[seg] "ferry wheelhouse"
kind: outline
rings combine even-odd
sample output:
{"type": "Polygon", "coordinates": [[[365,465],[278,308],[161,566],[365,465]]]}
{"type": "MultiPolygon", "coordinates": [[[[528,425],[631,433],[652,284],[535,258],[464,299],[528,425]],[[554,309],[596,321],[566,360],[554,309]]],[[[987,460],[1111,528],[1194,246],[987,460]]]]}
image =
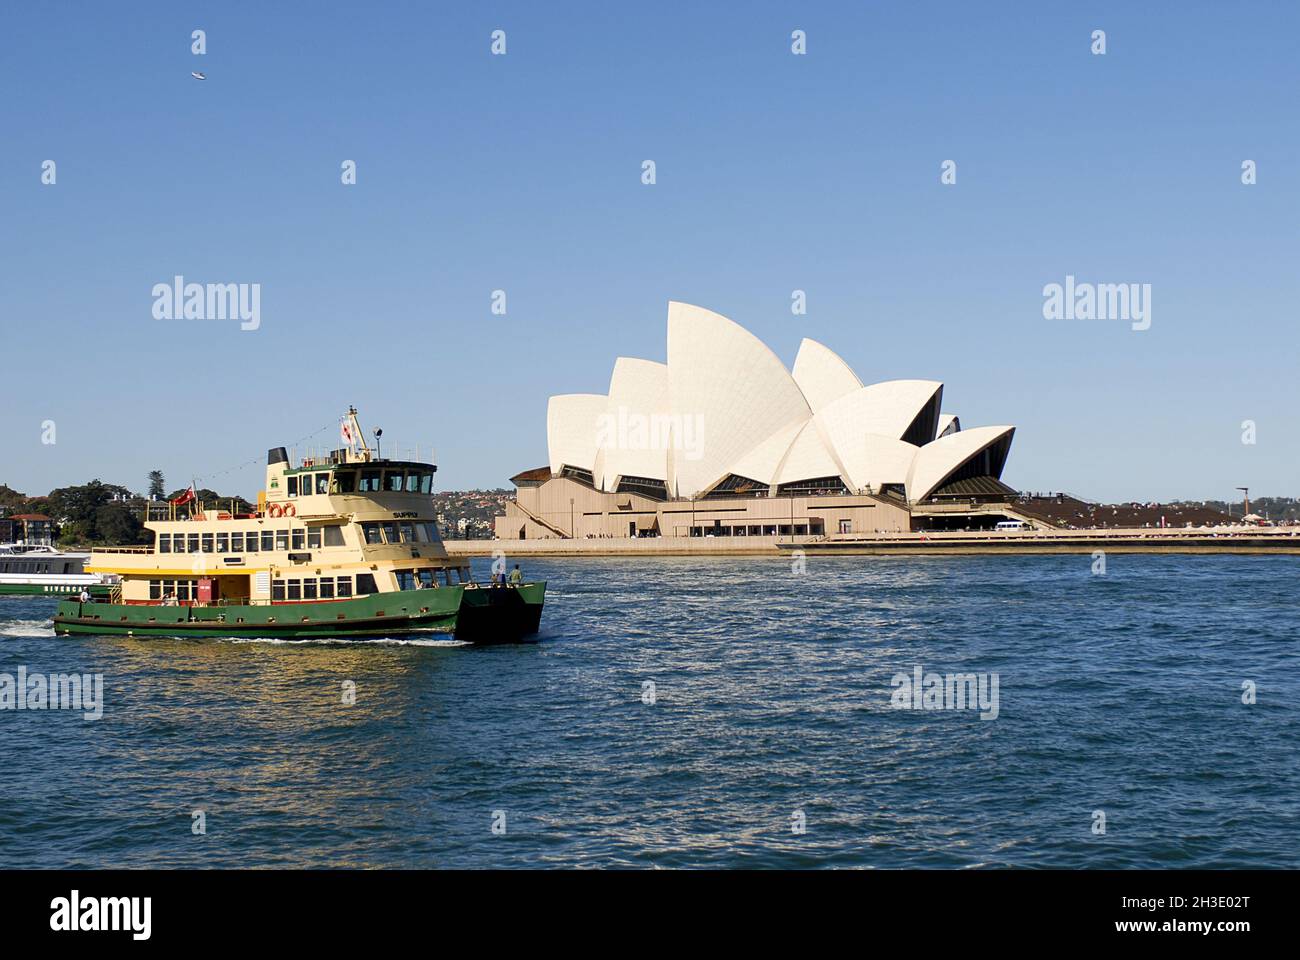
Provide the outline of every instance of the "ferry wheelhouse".
{"type": "Polygon", "coordinates": [[[436,464],[376,457],[365,443],[353,408],[342,424],[346,446],[322,458],[306,458],[294,465],[282,446],[268,451],[265,486],[252,513],[243,514],[190,501],[188,515],[146,522],[154,537],[153,546],[95,549],[86,570],[116,576],[120,582],[107,603],[64,600],[54,619],[56,632],[171,636],[330,637],[382,636],[439,630],[478,642],[516,640],[539,629],[545,583],[476,583],[468,566],[449,557],[438,533],[432,496],[436,464]]]}

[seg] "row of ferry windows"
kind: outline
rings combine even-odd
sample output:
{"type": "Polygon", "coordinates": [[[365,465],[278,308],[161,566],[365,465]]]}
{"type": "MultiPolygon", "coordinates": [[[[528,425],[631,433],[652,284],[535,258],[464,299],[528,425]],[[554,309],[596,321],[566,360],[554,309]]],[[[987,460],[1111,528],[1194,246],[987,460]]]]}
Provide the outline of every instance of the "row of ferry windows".
{"type": "MultiPolygon", "coordinates": [[[[352,597],[354,592],[352,576],[339,576],[298,579],[273,579],[271,601],[333,599],[352,597]]],[[[378,592],[373,574],[367,573],[355,575],[355,595],[362,596],[378,592]]]]}
{"type": "MultiPolygon", "coordinates": [[[[353,597],[353,578],[348,576],[285,580],[275,579],[272,584],[272,600],[328,599],[347,598],[353,597]]],[[[173,600],[185,602],[198,599],[198,581],[190,579],[168,580],[149,581],[149,596],[151,600],[173,600]]],[[[356,575],[356,595],[367,595],[377,592],[373,574],[356,575]]]]}
{"type": "Polygon", "coordinates": [[[363,536],[365,544],[390,544],[436,542],[439,538],[435,524],[427,522],[393,521],[372,522],[361,522],[363,536]]]}
{"type": "Polygon", "coordinates": [[[186,602],[198,599],[198,585],[196,580],[149,580],[149,596],[151,600],[174,600],[178,602],[186,602]]]}
{"type": "MultiPolygon", "coordinates": [[[[247,553],[310,549],[344,545],[341,527],[330,526],[227,533],[178,534],[158,534],[158,553],[247,553]]],[[[392,544],[437,542],[439,538],[435,525],[429,522],[387,521],[361,523],[366,544],[392,544]]]]}
{"type": "Polygon", "coordinates": [[[342,530],[337,526],[318,527],[225,533],[182,534],[158,534],[158,553],[248,553],[308,549],[343,545],[342,530]]]}
{"type": "MultiPolygon", "coordinates": [[[[353,584],[351,576],[296,579],[273,579],[272,584],[272,601],[327,600],[353,596],[353,584]]],[[[395,571],[398,590],[430,589],[440,585],[437,568],[395,571]]],[[[355,595],[362,596],[377,592],[374,574],[356,574],[355,583],[355,595]]],[[[459,571],[455,571],[454,582],[452,567],[443,570],[442,582],[449,586],[461,582],[459,571]]]]}
{"type": "Polygon", "coordinates": [[[343,494],[379,492],[414,493],[428,495],[432,493],[433,473],[427,470],[407,469],[364,469],[359,471],[340,470],[332,474],[325,472],[290,475],[286,479],[288,497],[294,497],[315,494],[343,494]]]}
{"type": "Polygon", "coordinates": [[[62,564],[60,570],[52,570],[51,562],[25,561],[7,561],[0,561],[0,573],[16,573],[20,574],[31,573],[68,573],[71,565],[66,562],[62,564]]]}

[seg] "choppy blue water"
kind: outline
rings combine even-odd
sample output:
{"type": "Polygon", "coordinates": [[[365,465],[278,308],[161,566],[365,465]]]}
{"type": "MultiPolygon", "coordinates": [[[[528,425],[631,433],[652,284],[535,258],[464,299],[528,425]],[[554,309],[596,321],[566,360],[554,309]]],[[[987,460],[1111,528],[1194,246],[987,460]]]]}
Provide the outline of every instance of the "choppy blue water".
{"type": "Polygon", "coordinates": [[[1292,558],[1110,556],[1104,577],[1083,557],[900,559],[811,557],[802,575],[783,559],[528,560],[525,573],[551,581],[540,643],[488,648],[382,642],[345,644],[54,638],[49,622],[53,600],[0,598],[0,671],[104,673],[104,718],[92,722],[73,712],[0,711],[0,866],[501,867],[576,866],[691,867],[1300,867],[1300,687],[1298,562],[1292,558]],[[998,674],[998,719],[981,721],[978,711],[892,709],[892,676],[922,670],[998,674]],[[1257,683],[1257,703],[1243,705],[1243,681],[1257,683]],[[192,833],[193,811],[204,811],[207,834],[192,833]],[[342,703],[345,681],[356,683],[356,705],[342,703]],[[655,703],[643,703],[644,681],[654,681],[655,703]],[[792,832],[798,810],[807,832],[792,832]]]}

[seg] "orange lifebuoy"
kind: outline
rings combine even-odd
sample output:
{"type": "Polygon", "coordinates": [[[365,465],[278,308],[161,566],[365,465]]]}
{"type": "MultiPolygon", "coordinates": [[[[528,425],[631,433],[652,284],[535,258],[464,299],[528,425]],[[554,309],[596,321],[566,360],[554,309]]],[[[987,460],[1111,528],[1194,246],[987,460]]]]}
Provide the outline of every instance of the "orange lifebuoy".
{"type": "Polygon", "coordinates": [[[294,517],[296,514],[296,508],[294,504],[290,503],[285,505],[282,512],[284,517],[294,517]]]}
{"type": "Polygon", "coordinates": [[[282,510],[281,506],[277,503],[273,503],[268,506],[267,511],[268,516],[272,518],[277,518],[281,516],[282,510]]]}

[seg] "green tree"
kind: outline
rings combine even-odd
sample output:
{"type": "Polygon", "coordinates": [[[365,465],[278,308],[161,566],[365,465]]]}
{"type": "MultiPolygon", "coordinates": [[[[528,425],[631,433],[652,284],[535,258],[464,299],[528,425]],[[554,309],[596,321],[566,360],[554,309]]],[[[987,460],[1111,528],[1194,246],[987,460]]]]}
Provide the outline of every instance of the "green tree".
{"type": "Polygon", "coordinates": [[[22,512],[22,508],[28,498],[24,495],[4,484],[0,484],[0,516],[7,512],[13,513],[22,512]]]}
{"type": "MultiPolygon", "coordinates": [[[[196,488],[195,492],[196,500],[205,504],[206,509],[213,510],[229,510],[233,499],[236,513],[251,513],[254,508],[249,502],[238,496],[223,495],[209,488],[196,488]]],[[[188,487],[176,490],[165,498],[171,500],[177,499],[187,491],[188,487]]],[[[187,506],[180,509],[188,509],[187,506]]]]}
{"type": "Polygon", "coordinates": [[[46,497],[44,509],[61,527],[60,542],[88,541],[102,538],[97,534],[97,516],[100,508],[113,502],[115,497],[130,497],[132,493],[122,486],[104,483],[97,479],[87,484],[55,489],[46,497]]]}
{"type": "Polygon", "coordinates": [[[164,477],[162,471],[156,469],[149,472],[148,477],[148,498],[152,500],[157,500],[162,498],[165,492],[164,477]]]}
{"type": "Polygon", "coordinates": [[[127,504],[120,501],[111,501],[98,508],[95,516],[94,539],[109,544],[132,544],[144,542],[147,532],[127,504]]]}

